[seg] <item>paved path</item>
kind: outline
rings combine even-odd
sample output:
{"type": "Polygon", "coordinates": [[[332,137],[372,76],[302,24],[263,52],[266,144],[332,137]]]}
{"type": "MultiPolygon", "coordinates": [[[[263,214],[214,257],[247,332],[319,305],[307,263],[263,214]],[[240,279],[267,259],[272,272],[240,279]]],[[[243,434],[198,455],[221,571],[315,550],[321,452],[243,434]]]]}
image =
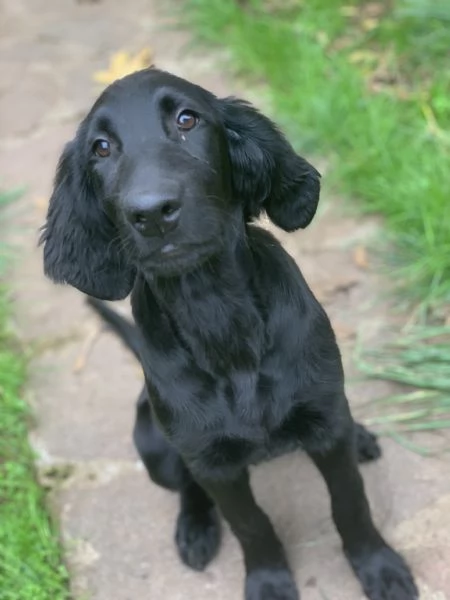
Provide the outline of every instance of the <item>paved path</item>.
{"type": "MultiPolygon", "coordinates": [[[[179,563],[172,540],[178,498],[149,483],[130,442],[134,400],[141,385],[140,368],[110,333],[99,331],[99,323],[84,305],[81,296],[72,289],[53,286],[42,277],[41,254],[36,248],[36,229],[42,223],[57,157],[98,91],[91,79],[92,72],[105,67],[112,52],[122,49],[137,50],[149,44],[154,48],[157,65],[192,79],[220,94],[239,93],[254,98],[226,76],[221,57],[205,52],[186,52],[187,35],[168,28],[157,10],[157,0],[109,0],[85,2],[70,0],[0,0],[0,172],[3,185],[27,184],[27,193],[10,211],[9,240],[21,250],[13,277],[18,332],[35,350],[27,396],[35,409],[36,421],[32,436],[41,476],[51,490],[50,498],[61,526],[76,599],[109,600],[185,599],[208,600],[240,600],[243,570],[237,544],[226,530],[221,553],[204,574],[193,573],[179,563]]],[[[384,460],[363,470],[376,517],[386,535],[402,549],[419,576],[425,600],[450,600],[450,483],[448,458],[423,459],[386,440],[384,460]]],[[[362,595],[339,550],[339,542],[330,521],[328,502],[322,482],[304,456],[288,456],[253,471],[253,482],[260,503],[269,512],[288,549],[304,600],[358,600],[362,595]]],[[[308,231],[285,237],[284,243],[300,263],[305,274],[329,312],[343,346],[346,365],[352,375],[349,358],[357,328],[365,339],[375,339],[386,325],[386,310],[373,302],[381,287],[377,278],[354,262],[354,249],[373,233],[377,222],[345,217],[337,201],[322,204],[320,215],[308,231]]],[[[383,391],[384,384],[352,384],[347,387],[356,409],[366,400],[383,391]]]]}

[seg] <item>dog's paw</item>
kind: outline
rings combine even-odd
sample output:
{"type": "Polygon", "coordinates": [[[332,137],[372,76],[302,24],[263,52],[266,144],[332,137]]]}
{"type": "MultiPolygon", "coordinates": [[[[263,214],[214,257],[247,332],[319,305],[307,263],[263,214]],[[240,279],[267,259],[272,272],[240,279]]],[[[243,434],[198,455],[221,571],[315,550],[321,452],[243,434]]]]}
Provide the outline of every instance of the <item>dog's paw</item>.
{"type": "Polygon", "coordinates": [[[354,571],[360,581],[366,595],[371,600],[416,600],[420,597],[417,588],[410,570],[403,558],[388,546],[385,546],[370,554],[363,557],[348,557],[354,571]]]}
{"type": "Polygon", "coordinates": [[[246,578],[245,595],[245,600],[299,600],[299,595],[296,585],[290,572],[286,569],[258,569],[249,573],[246,578]]]}
{"type": "Polygon", "coordinates": [[[215,509],[211,508],[210,510],[203,513],[181,512],[178,518],[175,539],[179,554],[183,562],[192,569],[199,571],[203,570],[214,557],[218,550],[220,543],[220,523],[215,509]]]}
{"type": "Polygon", "coordinates": [[[357,455],[359,463],[363,463],[379,459],[382,453],[376,435],[365,428],[362,424],[356,423],[355,426],[356,439],[357,455]]]}

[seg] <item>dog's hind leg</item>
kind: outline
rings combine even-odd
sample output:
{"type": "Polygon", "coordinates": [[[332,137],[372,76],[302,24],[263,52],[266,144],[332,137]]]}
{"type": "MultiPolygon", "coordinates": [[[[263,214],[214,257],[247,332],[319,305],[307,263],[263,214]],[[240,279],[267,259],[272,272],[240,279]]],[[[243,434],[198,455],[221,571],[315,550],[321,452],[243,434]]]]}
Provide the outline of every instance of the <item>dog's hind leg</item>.
{"type": "Polygon", "coordinates": [[[381,457],[382,452],[376,435],[367,429],[361,424],[355,422],[356,447],[358,462],[363,463],[376,460],[381,457]]]}
{"type": "Polygon", "coordinates": [[[153,419],[146,389],[144,388],[138,400],[136,418],[133,435],[135,445],[150,478],[157,484],[165,488],[180,492],[180,510],[177,521],[175,539],[179,554],[183,562],[195,570],[203,570],[216,554],[220,544],[220,523],[213,502],[201,487],[196,483],[179,455],[167,440],[157,426],[153,419]]]}
{"type": "Polygon", "coordinates": [[[158,485],[173,491],[180,491],[187,476],[187,471],[179,455],[162,434],[153,419],[146,389],[144,388],[139,397],[136,408],[136,418],[134,426],[133,437],[135,446],[150,478],[158,485]]]}

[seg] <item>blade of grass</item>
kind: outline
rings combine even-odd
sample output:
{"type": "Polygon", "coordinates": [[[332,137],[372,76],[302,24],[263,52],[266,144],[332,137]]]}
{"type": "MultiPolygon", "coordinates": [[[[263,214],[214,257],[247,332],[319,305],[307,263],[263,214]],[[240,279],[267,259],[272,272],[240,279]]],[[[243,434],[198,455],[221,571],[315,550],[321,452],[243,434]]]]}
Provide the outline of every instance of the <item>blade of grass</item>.
{"type": "MultiPolygon", "coordinates": [[[[0,247],[0,598],[7,600],[67,600],[69,596],[66,571],[62,561],[62,555],[57,533],[46,509],[44,493],[37,483],[34,468],[33,455],[28,443],[27,432],[28,408],[21,397],[21,389],[25,380],[26,362],[9,330],[9,316],[11,308],[8,301],[8,290],[4,284],[7,262],[4,250],[0,247]]],[[[0,206],[4,206],[18,195],[17,191],[9,194],[0,194],[0,206]]]]}

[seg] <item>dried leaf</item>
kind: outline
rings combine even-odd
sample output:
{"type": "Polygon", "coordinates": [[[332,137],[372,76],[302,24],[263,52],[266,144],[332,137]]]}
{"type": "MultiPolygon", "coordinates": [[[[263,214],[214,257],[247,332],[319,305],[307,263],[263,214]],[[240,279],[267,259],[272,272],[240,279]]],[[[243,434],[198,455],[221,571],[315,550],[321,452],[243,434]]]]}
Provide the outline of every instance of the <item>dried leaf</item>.
{"type": "Polygon", "coordinates": [[[366,18],[361,21],[361,26],[364,31],[371,31],[377,27],[379,23],[379,20],[374,18],[366,18]]]}
{"type": "Polygon", "coordinates": [[[120,51],[116,53],[111,57],[109,66],[107,70],[94,72],[93,79],[97,82],[106,85],[108,85],[116,80],[134,72],[151,66],[152,62],[153,52],[151,48],[147,47],[141,50],[137,53],[133,55],[124,51],[120,51]]]}
{"type": "Polygon", "coordinates": [[[377,60],[377,55],[375,52],[367,50],[358,50],[349,54],[349,62],[351,63],[372,62],[377,60]]]}
{"type": "Polygon", "coordinates": [[[93,327],[87,336],[84,341],[81,349],[74,363],[73,368],[73,372],[78,374],[83,370],[86,364],[89,355],[96,341],[100,335],[101,331],[101,326],[97,325],[93,327]]]}
{"type": "Polygon", "coordinates": [[[48,197],[40,196],[33,200],[33,203],[38,210],[39,212],[44,214],[47,212],[49,201],[48,197]]]}
{"type": "Polygon", "coordinates": [[[354,248],[353,254],[353,261],[359,268],[366,269],[368,268],[369,264],[368,256],[366,247],[361,245],[354,248]]]}

